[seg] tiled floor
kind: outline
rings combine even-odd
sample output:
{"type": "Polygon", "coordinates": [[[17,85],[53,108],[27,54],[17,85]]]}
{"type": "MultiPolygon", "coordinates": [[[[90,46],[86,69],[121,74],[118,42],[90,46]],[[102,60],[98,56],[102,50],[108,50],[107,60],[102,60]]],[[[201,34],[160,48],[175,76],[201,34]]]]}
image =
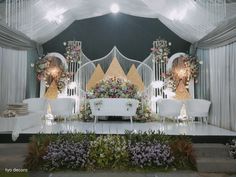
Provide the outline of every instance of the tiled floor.
{"type": "Polygon", "coordinates": [[[94,132],[97,134],[124,134],[126,130],[142,131],[146,131],[150,130],[155,131],[161,131],[168,135],[177,135],[182,134],[195,136],[196,135],[203,136],[207,135],[209,136],[213,135],[218,136],[236,136],[236,132],[220,128],[212,125],[208,125],[204,123],[198,122],[191,122],[187,123],[187,122],[182,123],[168,122],[163,123],[161,122],[134,123],[131,126],[130,122],[122,121],[100,121],[95,124],[92,122],[86,122],[72,121],[62,122],[58,123],[49,121],[46,122],[44,121],[41,126],[33,127],[23,131],[21,134],[27,133],[31,134],[32,133],[57,133],[80,132],[94,132]]]}

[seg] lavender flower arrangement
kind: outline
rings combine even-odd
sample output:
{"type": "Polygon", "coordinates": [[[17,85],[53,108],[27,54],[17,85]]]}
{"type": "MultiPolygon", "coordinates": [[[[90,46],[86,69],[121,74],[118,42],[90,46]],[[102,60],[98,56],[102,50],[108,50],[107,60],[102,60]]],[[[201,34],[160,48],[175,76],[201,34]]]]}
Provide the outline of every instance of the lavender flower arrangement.
{"type": "Polygon", "coordinates": [[[174,158],[171,153],[171,149],[169,145],[163,143],[155,142],[138,142],[134,144],[130,144],[128,150],[129,150],[131,162],[133,166],[137,166],[142,168],[147,167],[167,167],[171,165],[174,159],[174,158]]]}
{"type": "Polygon", "coordinates": [[[84,168],[87,161],[88,156],[88,152],[89,142],[85,140],[84,140],[80,142],[68,141],[63,140],[59,140],[55,142],[52,142],[49,144],[47,152],[45,156],[42,157],[45,162],[43,169],[51,171],[51,170],[58,169],[66,168],[69,169],[73,169],[84,168]]]}

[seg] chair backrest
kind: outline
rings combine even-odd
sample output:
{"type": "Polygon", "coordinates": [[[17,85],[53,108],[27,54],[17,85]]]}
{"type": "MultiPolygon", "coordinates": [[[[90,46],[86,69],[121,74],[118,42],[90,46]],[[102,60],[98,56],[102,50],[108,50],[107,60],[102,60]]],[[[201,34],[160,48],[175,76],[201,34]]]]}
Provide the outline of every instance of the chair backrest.
{"type": "Polygon", "coordinates": [[[180,112],[182,108],[183,104],[183,102],[178,100],[168,99],[164,99],[158,103],[159,111],[159,116],[168,117],[175,117],[180,115],[180,112]]]}
{"type": "Polygon", "coordinates": [[[185,101],[186,112],[188,116],[197,117],[208,117],[209,110],[211,103],[210,101],[202,99],[190,99],[185,101]]]}
{"type": "Polygon", "coordinates": [[[23,103],[27,103],[28,105],[28,110],[31,112],[39,112],[46,113],[47,109],[47,100],[43,98],[31,98],[23,100],[23,103]]]}
{"type": "Polygon", "coordinates": [[[75,100],[72,98],[58,98],[54,100],[48,100],[48,102],[51,108],[52,115],[59,116],[67,116],[65,117],[73,115],[73,112],[75,104],[75,100]]]}

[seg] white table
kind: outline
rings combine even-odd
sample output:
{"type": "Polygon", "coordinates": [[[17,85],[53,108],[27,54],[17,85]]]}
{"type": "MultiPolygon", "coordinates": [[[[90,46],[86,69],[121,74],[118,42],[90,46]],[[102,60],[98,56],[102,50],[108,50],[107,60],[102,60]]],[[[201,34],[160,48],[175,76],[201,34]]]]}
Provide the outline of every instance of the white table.
{"type": "Polygon", "coordinates": [[[139,101],[135,99],[123,98],[96,98],[94,99],[90,99],[89,101],[92,113],[95,117],[95,118],[94,122],[96,123],[98,115],[99,116],[123,116],[130,117],[130,121],[132,125],[132,116],[136,115],[136,111],[139,103],[139,101]]]}
{"type": "Polygon", "coordinates": [[[43,115],[43,113],[41,112],[30,112],[30,113],[26,115],[13,117],[9,118],[0,117],[0,132],[11,131],[12,133],[12,140],[14,141],[18,138],[20,133],[26,129],[36,126],[41,124],[41,119],[43,115]]]}

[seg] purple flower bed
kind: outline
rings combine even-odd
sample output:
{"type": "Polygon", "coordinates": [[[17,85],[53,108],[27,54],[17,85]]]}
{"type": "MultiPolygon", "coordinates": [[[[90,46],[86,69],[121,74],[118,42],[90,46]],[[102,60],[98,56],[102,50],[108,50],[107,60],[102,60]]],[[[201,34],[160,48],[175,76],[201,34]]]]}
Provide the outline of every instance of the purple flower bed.
{"type": "Polygon", "coordinates": [[[171,153],[171,149],[169,145],[157,142],[148,142],[146,143],[142,142],[138,142],[134,144],[129,146],[129,151],[132,165],[135,166],[142,167],[140,168],[147,167],[165,167],[170,166],[174,159],[174,158],[171,153]]]}
{"type": "Polygon", "coordinates": [[[90,142],[86,141],[79,142],[67,141],[62,140],[60,141],[53,142],[49,144],[47,152],[43,159],[46,163],[43,167],[47,170],[51,170],[61,168],[66,168],[73,169],[84,168],[88,158],[88,151],[89,143],[90,142]]]}

